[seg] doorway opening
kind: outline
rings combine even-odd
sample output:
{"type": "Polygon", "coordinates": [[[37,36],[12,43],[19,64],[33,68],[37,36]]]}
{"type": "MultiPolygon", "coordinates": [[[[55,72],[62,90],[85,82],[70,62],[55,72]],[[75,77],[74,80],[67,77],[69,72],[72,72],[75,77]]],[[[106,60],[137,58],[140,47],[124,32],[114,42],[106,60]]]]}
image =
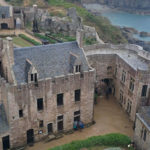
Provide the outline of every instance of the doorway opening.
{"type": "Polygon", "coordinates": [[[27,144],[31,144],[34,143],[34,130],[33,129],[29,129],[27,132],[27,144]]]}
{"type": "Polygon", "coordinates": [[[9,136],[6,136],[2,138],[3,148],[3,150],[7,150],[10,149],[10,141],[9,136]]]}
{"type": "Polygon", "coordinates": [[[50,123],[47,125],[47,129],[48,133],[49,134],[53,133],[53,125],[54,124],[50,123]]]}
{"type": "Polygon", "coordinates": [[[8,29],[8,24],[4,23],[1,24],[1,29],[8,29]]]}

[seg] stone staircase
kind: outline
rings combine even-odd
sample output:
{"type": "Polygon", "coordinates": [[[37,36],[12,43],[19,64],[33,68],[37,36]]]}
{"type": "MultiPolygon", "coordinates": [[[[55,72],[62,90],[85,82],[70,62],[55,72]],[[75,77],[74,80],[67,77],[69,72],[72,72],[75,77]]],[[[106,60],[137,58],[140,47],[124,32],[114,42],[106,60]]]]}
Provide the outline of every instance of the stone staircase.
{"type": "Polygon", "coordinates": [[[6,115],[5,109],[3,104],[0,104],[0,134],[4,133],[9,130],[9,127],[6,115]]]}

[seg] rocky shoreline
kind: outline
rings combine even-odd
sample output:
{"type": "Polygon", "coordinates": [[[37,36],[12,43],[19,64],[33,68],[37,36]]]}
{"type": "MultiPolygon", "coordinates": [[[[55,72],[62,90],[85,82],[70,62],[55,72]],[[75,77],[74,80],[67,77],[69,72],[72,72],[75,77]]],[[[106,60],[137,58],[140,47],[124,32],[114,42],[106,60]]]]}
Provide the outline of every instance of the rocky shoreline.
{"type": "Polygon", "coordinates": [[[130,0],[130,2],[127,0],[110,0],[112,1],[104,0],[81,0],[81,4],[90,4],[90,3],[92,4],[97,3],[102,5],[105,6],[109,7],[109,8],[118,10],[125,11],[130,13],[141,14],[146,15],[150,14],[150,1],[148,0],[144,0],[138,1],[134,0],[130,0]]]}
{"type": "MultiPolygon", "coordinates": [[[[134,34],[141,34],[141,32],[139,32],[133,28],[123,27],[124,28],[119,27],[117,28],[121,28],[119,29],[123,32],[122,33],[130,44],[136,44],[142,46],[143,48],[144,49],[148,51],[150,51],[150,41],[143,41],[133,37],[134,34]]],[[[145,33],[148,34],[150,33],[145,33]]]]}
{"type": "MultiPolygon", "coordinates": [[[[144,41],[134,37],[135,33],[137,35],[139,35],[139,37],[150,37],[150,33],[142,31],[143,32],[140,32],[133,28],[127,27],[123,27],[117,26],[121,31],[123,35],[127,40],[130,44],[136,44],[142,46],[143,48],[144,49],[148,51],[150,51],[150,41],[144,41]]],[[[89,11],[95,15],[97,15],[97,16],[101,15],[101,12],[95,9],[91,10],[87,10],[89,11]]],[[[102,5],[103,9],[106,10],[104,9],[108,9],[110,8],[105,5],[102,5]]],[[[118,7],[117,9],[113,8],[114,10],[118,10],[118,7]]],[[[84,8],[84,3],[83,6],[84,8]]]]}

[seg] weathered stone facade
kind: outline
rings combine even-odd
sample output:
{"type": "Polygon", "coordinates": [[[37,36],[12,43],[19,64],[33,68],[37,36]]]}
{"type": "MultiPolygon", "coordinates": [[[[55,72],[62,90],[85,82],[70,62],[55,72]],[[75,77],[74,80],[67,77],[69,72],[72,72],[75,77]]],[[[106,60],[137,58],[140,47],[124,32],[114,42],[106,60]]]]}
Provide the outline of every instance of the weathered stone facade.
{"type": "MultiPolygon", "coordinates": [[[[1,92],[0,104],[5,107],[5,113],[7,117],[7,120],[3,120],[4,124],[8,124],[8,129],[4,131],[4,126],[2,126],[0,133],[0,149],[3,149],[3,137],[9,136],[10,146],[11,148],[26,145],[27,143],[27,131],[33,130],[34,141],[38,141],[47,136],[48,134],[48,124],[52,123],[52,130],[53,134],[58,133],[58,116],[63,115],[63,131],[73,130],[74,114],[76,111],[80,111],[80,120],[85,124],[91,123],[93,120],[93,105],[94,89],[95,71],[89,67],[87,71],[81,66],[81,72],[73,73],[75,72],[64,75],[52,77],[48,77],[44,79],[38,79],[38,83],[28,81],[28,83],[24,83],[18,84],[13,68],[16,63],[14,56],[16,52],[13,51],[12,42],[9,37],[6,42],[1,40],[2,45],[1,50],[1,61],[3,70],[3,74],[2,74],[5,79],[0,78],[1,84],[1,92]],[[58,106],[57,101],[57,95],[63,92],[63,105],[58,106]],[[38,98],[43,100],[43,110],[37,110],[38,105],[37,102],[38,98]],[[75,100],[75,90],[80,89],[80,100],[78,101],[75,100]],[[43,123],[43,127],[39,127],[39,123],[42,119],[43,123]],[[23,111],[23,115],[21,118],[19,112],[21,110],[23,111]]],[[[85,64],[82,59],[81,62],[85,64]]],[[[40,78],[40,73],[38,74],[39,78],[40,78]]]]}
{"type": "Polygon", "coordinates": [[[14,27],[14,20],[13,13],[13,9],[14,8],[10,7],[5,6],[7,7],[0,6],[0,29],[13,29],[14,27]]]}
{"type": "Polygon", "coordinates": [[[96,82],[100,92],[103,91],[104,87],[104,81],[105,79],[109,79],[111,83],[109,85],[112,91],[112,93],[116,98],[124,110],[128,113],[131,120],[134,121],[135,119],[135,115],[141,105],[142,106],[149,105],[149,98],[148,100],[149,94],[150,81],[149,66],[149,53],[143,50],[139,47],[135,45],[119,45],[117,46],[109,44],[99,44],[91,46],[85,47],[84,48],[85,52],[89,62],[92,67],[95,68],[96,72],[96,82]],[[142,88],[145,84],[147,86],[146,90],[146,94],[142,97],[142,88]],[[126,75],[123,75],[123,71],[124,73],[126,75]],[[132,81],[134,82],[132,86],[132,81]]]}
{"type": "Polygon", "coordinates": [[[150,108],[149,106],[147,107],[142,107],[142,108],[136,115],[136,120],[135,127],[134,138],[135,144],[137,148],[137,150],[149,150],[150,146],[150,108]]]}

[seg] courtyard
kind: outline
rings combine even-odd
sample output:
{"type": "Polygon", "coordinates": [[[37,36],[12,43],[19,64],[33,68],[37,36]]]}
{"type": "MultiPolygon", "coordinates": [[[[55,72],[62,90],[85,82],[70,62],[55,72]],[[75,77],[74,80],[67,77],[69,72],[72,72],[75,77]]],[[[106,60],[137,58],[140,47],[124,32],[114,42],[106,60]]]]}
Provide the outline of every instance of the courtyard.
{"type": "Polygon", "coordinates": [[[94,119],[96,122],[97,123],[88,128],[86,128],[81,131],[77,131],[72,134],[68,135],[64,135],[64,137],[57,140],[56,140],[46,143],[43,141],[36,143],[31,147],[27,147],[27,150],[48,150],[48,149],[56,146],[65,144],[75,140],[79,140],[87,138],[93,136],[101,135],[111,133],[121,133],[130,136],[132,139],[133,133],[133,128],[132,130],[133,124],[129,119],[127,114],[122,110],[120,105],[117,103],[113,97],[110,97],[108,100],[103,97],[99,97],[97,101],[97,103],[94,107],[94,119]]]}

